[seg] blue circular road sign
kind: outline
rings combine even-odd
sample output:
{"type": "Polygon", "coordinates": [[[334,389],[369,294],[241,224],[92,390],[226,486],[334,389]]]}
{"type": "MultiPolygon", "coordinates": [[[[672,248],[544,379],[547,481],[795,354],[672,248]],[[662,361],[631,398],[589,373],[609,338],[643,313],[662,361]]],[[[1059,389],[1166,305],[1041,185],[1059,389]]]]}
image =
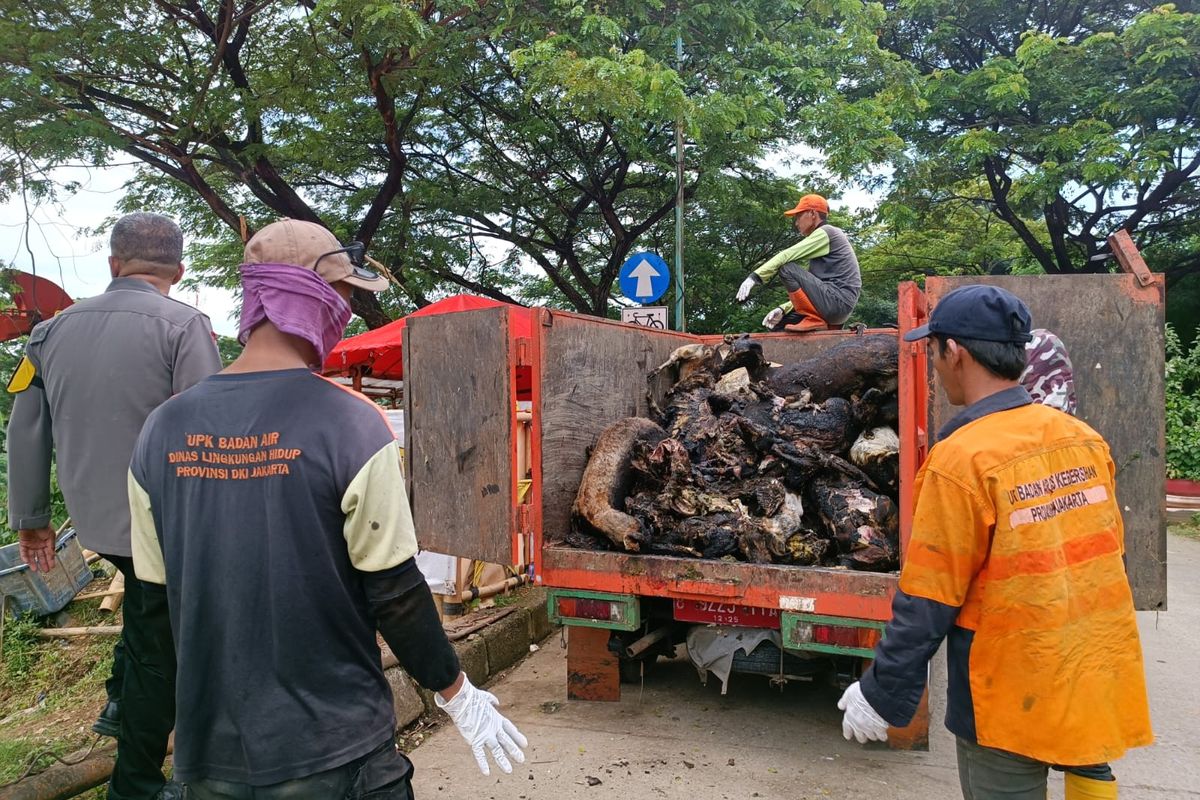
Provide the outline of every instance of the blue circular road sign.
{"type": "Polygon", "coordinates": [[[643,304],[653,303],[663,295],[669,285],[670,273],[667,263],[655,253],[647,251],[633,254],[622,266],[619,273],[619,283],[622,294],[633,301],[643,304]]]}

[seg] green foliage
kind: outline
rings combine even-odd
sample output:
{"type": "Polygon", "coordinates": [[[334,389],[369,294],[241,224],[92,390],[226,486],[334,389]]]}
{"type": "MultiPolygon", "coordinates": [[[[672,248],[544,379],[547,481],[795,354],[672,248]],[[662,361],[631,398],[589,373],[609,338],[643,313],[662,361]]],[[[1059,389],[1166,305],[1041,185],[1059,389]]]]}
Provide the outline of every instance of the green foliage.
{"type": "Polygon", "coordinates": [[[217,343],[222,364],[227,366],[241,354],[243,347],[235,337],[223,336],[218,336],[217,343]]]}
{"type": "Polygon", "coordinates": [[[1200,337],[1188,348],[1184,348],[1173,328],[1168,325],[1166,333],[1166,379],[1165,383],[1166,413],[1167,476],[1173,478],[1200,481],[1200,337]]]}
{"type": "Polygon", "coordinates": [[[1188,521],[1171,525],[1169,529],[1172,533],[1191,539],[1200,541],[1200,513],[1192,515],[1188,521]]]}
{"type": "MultiPolygon", "coordinates": [[[[1200,65],[1200,17],[1167,4],[1147,11],[1139,4],[1098,0],[1069,4],[1049,4],[1024,0],[984,0],[966,5],[948,0],[892,1],[882,39],[884,46],[920,72],[919,101],[913,106],[891,105],[895,129],[908,143],[890,188],[891,202],[928,210],[934,204],[964,200],[985,209],[1012,232],[1034,263],[1050,274],[1109,270],[1107,235],[1121,226],[1133,231],[1141,247],[1160,250],[1159,270],[1183,270],[1198,264],[1196,250],[1169,247],[1200,232],[1196,178],[1200,173],[1200,107],[1196,102],[1196,75],[1200,65]]],[[[928,228],[938,227],[931,218],[921,215],[928,228]]]]}
{"type": "MultiPolygon", "coordinates": [[[[1181,345],[1189,346],[1200,337],[1200,273],[1195,273],[1168,284],[1166,318],[1180,338],[1181,345]]],[[[1152,265],[1156,261],[1149,261],[1152,265]]]]}
{"type": "MultiPolygon", "coordinates": [[[[10,529],[7,523],[8,519],[8,462],[6,434],[14,396],[6,391],[0,385],[0,514],[3,514],[3,522],[0,526],[0,546],[8,545],[16,541],[16,532],[10,529]]],[[[25,340],[22,338],[0,343],[0,380],[5,386],[23,355],[25,340]]],[[[51,493],[51,502],[52,524],[60,524],[68,517],[65,502],[57,480],[56,471],[52,469],[50,489],[51,493]]]]}
{"type": "Polygon", "coordinates": [[[0,388],[0,457],[4,457],[6,453],[7,422],[10,415],[14,395],[3,390],[13,375],[24,353],[24,337],[0,343],[0,383],[4,384],[0,388]]]}
{"type": "Polygon", "coordinates": [[[970,199],[971,186],[962,186],[960,196],[938,200],[926,198],[911,203],[885,202],[871,215],[859,222],[861,231],[855,242],[866,286],[894,286],[903,280],[919,280],[928,275],[974,275],[1020,273],[1038,267],[1012,229],[995,218],[985,203],[970,199]]]}
{"type": "Polygon", "coordinates": [[[236,286],[242,217],[251,230],[280,215],[322,220],[343,240],[358,239],[391,271],[401,288],[354,302],[370,328],[459,290],[612,317],[617,311],[611,294],[619,265],[639,248],[672,255],[676,129],[684,134],[688,327],[703,331],[754,329],[779,293],[769,287],[740,308],[727,299],[740,277],[791,235],[770,204],[817,184],[763,171],[764,156],[804,146],[819,151],[829,172],[887,195],[874,217],[850,221],[867,282],[863,318],[883,318],[896,281],[928,275],[1108,271],[1106,236],[1120,226],[1131,230],[1152,268],[1180,275],[1200,267],[1200,201],[1199,18],[1188,4],[1159,6],[1114,0],[1060,4],[1018,0],[926,0],[685,3],[560,0],[551,3],[351,0],[252,5],[227,17],[209,2],[189,6],[133,0],[114,6],[50,0],[8,8],[0,30],[0,194],[19,185],[34,198],[54,194],[47,169],[72,160],[101,165],[134,157],[141,164],[123,207],[154,208],[179,216],[193,241],[191,275],[208,284],[236,286]]]}
{"type": "Polygon", "coordinates": [[[37,619],[28,613],[14,618],[8,618],[4,626],[3,639],[3,665],[0,674],[4,687],[10,689],[20,685],[30,677],[38,659],[37,619]]]}
{"type": "MultiPolygon", "coordinates": [[[[904,145],[889,127],[889,106],[913,98],[908,66],[877,47],[883,7],[840,0],[803,4],[762,0],[688,4],[563,0],[547,4],[326,0],[311,4],[257,4],[227,17],[205,3],[190,7],[132,0],[117,8],[52,1],[15,7],[0,22],[0,149],[12,155],[0,170],[0,179],[42,195],[54,191],[44,168],[78,159],[93,165],[134,157],[142,163],[123,208],[155,208],[179,217],[193,239],[192,275],[209,284],[235,285],[242,217],[251,230],[280,215],[322,220],[342,238],[363,240],[403,287],[380,297],[356,297],[355,308],[372,327],[448,293],[467,290],[504,300],[518,298],[605,316],[613,311],[610,298],[618,267],[630,253],[659,240],[675,206],[675,127],[684,130],[688,208],[716,205],[725,182],[754,172],[767,151],[806,140],[827,147],[834,168],[890,157],[904,145]]],[[[738,255],[719,251],[712,263],[732,264],[738,255]]]]}

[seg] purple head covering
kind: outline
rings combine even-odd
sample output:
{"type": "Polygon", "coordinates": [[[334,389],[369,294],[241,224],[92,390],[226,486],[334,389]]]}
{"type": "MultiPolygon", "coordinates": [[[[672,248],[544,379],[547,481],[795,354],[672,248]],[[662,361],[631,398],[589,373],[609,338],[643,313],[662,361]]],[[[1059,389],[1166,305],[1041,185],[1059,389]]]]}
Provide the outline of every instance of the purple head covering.
{"type": "Polygon", "coordinates": [[[349,304],[322,278],[310,269],[287,264],[268,263],[264,264],[244,264],[240,267],[243,290],[243,302],[238,341],[245,344],[252,329],[267,319],[283,332],[300,337],[314,346],[322,363],[341,337],[352,314],[349,304]]]}

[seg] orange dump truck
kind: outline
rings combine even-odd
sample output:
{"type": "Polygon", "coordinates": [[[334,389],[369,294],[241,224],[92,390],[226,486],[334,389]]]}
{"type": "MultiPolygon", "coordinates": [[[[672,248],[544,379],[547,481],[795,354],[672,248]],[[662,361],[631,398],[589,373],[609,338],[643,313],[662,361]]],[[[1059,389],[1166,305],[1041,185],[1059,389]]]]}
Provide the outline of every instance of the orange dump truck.
{"type": "MultiPolygon", "coordinates": [[[[617,700],[622,673],[634,674],[679,640],[690,625],[777,632],[781,648],[764,659],[743,657],[732,665],[782,680],[822,676],[843,684],[858,677],[888,618],[898,574],[584,550],[563,545],[589,449],[605,426],[625,416],[647,416],[647,376],[682,345],[721,338],[653,330],[548,309],[500,308],[411,320],[405,335],[407,480],[423,548],[487,561],[522,565],[531,583],[549,589],[549,615],[567,627],[567,692],[572,699],[617,700]],[[525,400],[520,421],[515,411],[519,396],[525,400]],[[518,482],[533,481],[523,496],[518,482]]],[[[1030,305],[1035,325],[1053,330],[1066,342],[1075,362],[1079,415],[1108,439],[1118,468],[1117,489],[1125,516],[1128,569],[1139,609],[1165,608],[1164,281],[1118,251],[1127,272],[1108,275],[928,279],[923,292],[913,283],[899,287],[899,328],[871,332],[898,335],[925,322],[929,310],[950,289],[968,282],[996,283],[1018,294],[1030,305]]],[[[913,479],[936,431],[953,413],[931,379],[923,344],[899,343],[901,559],[911,532],[913,479]]],[[[831,332],[757,335],[769,360],[782,363],[805,358],[858,332],[831,332]]],[[[893,746],[920,747],[927,743],[928,714],[924,709],[909,728],[891,733],[893,746]]]]}

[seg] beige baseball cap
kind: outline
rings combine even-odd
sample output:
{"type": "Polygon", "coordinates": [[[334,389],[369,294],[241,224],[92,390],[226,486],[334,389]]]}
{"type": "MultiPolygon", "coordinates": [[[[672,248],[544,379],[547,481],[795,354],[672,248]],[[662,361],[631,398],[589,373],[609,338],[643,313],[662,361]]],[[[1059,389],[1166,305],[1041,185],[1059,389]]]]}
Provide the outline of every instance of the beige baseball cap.
{"type": "Polygon", "coordinates": [[[315,271],[322,278],[331,284],[341,281],[364,290],[378,292],[388,288],[390,282],[386,278],[360,265],[363,252],[361,245],[346,247],[326,228],[316,223],[285,218],[267,225],[257,232],[245,245],[243,261],[247,264],[288,264],[315,271]]]}

